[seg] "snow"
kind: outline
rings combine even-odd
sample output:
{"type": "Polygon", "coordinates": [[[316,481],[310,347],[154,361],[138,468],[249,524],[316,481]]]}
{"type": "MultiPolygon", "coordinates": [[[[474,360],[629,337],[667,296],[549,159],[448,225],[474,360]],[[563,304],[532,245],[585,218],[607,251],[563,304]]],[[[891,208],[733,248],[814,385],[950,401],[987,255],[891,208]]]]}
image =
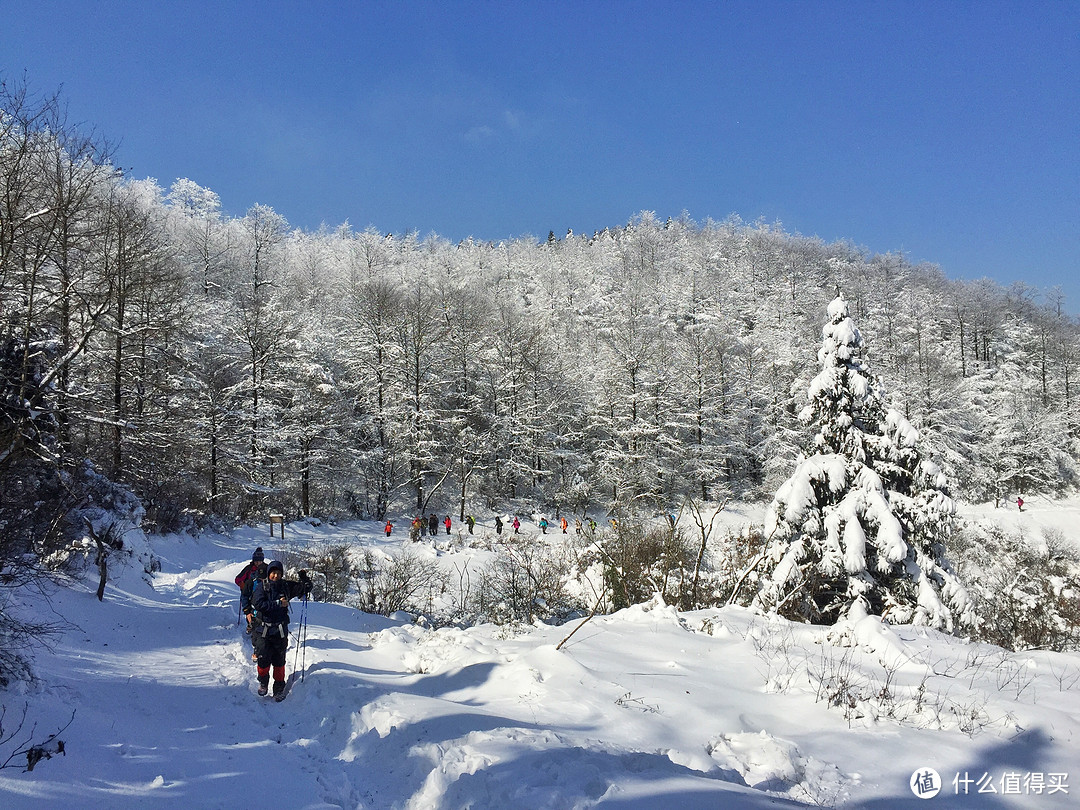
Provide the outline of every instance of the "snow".
{"type": "MultiPolygon", "coordinates": [[[[1,691],[7,733],[24,703],[37,740],[64,725],[65,753],[39,762],[32,772],[0,768],[1,808],[233,808],[263,805],[285,808],[757,808],[817,806],[892,808],[925,806],[908,785],[913,774],[933,767],[942,777],[939,806],[1044,808],[1075,807],[1080,781],[1080,655],[1033,651],[1016,653],[960,640],[925,627],[892,626],[856,610],[834,628],[800,625],[737,607],[682,613],[657,601],[592,619],[558,650],[576,624],[429,629],[400,613],[385,619],[335,604],[309,603],[307,642],[301,658],[291,643],[287,671],[302,666],[303,678],[280,705],[259,697],[246,639],[237,625],[237,590],[232,580],[257,545],[279,554],[283,540],[268,541],[265,527],[249,527],[227,535],[152,537],[163,570],[149,578],[134,564],[111,581],[103,603],[93,597],[94,578],[51,594],[50,609],[74,625],[35,660],[39,681],[1,691]]],[[[962,509],[965,519],[998,520],[1036,540],[1044,528],[1060,529],[1073,543],[1080,502],[1031,499],[1023,513],[984,506],[962,509]]],[[[409,542],[405,531],[386,539],[382,523],[358,522],[334,526],[291,523],[286,547],[355,541],[388,553],[409,542]]],[[[451,569],[488,553],[441,541],[413,546],[451,569]]],[[[733,505],[724,515],[731,524],[764,521],[764,506],[733,505]]],[[[495,536],[486,522],[477,534],[495,536]]]]}

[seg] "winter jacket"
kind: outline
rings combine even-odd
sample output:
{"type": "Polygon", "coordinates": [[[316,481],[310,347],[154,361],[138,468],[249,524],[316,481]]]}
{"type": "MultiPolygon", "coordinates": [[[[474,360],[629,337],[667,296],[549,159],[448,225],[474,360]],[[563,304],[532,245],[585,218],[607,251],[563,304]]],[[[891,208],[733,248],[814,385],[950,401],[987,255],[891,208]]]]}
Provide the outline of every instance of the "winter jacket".
{"type": "Polygon", "coordinates": [[[287,636],[289,620],[289,608],[280,604],[281,597],[291,599],[303,596],[311,591],[312,583],[281,579],[275,581],[268,578],[256,582],[252,597],[252,604],[256,612],[253,632],[266,636],[271,633],[283,637],[287,636]]]}

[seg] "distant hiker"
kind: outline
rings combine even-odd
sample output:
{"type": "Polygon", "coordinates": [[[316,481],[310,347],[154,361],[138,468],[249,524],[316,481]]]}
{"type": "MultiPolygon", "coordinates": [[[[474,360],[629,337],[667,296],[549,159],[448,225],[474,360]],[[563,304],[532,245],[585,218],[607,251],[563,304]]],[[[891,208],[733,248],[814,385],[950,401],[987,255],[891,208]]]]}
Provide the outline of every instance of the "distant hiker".
{"type": "Polygon", "coordinates": [[[391,537],[393,525],[391,521],[387,520],[385,526],[385,534],[387,537],[391,537]]]}
{"type": "Polygon", "coordinates": [[[250,562],[245,565],[237,575],[234,580],[235,584],[242,589],[244,584],[253,574],[259,563],[264,562],[265,556],[262,547],[257,547],[253,553],[250,562]]]}
{"type": "Polygon", "coordinates": [[[545,534],[548,527],[548,522],[545,517],[540,519],[539,524],[542,533],[545,534]]]}
{"type": "Polygon", "coordinates": [[[415,542],[419,540],[423,533],[424,530],[422,518],[418,517],[414,517],[410,530],[410,540],[415,542]]]}
{"type": "Polygon", "coordinates": [[[591,532],[595,532],[597,528],[597,524],[595,520],[589,517],[588,522],[589,528],[591,532]]]}
{"type": "Polygon", "coordinates": [[[497,535],[501,535],[503,528],[503,522],[500,516],[496,515],[494,519],[495,530],[497,535]]]}
{"type": "MultiPolygon", "coordinates": [[[[264,553],[261,547],[257,547],[253,553],[250,561],[233,580],[240,590],[240,611],[246,618],[245,632],[250,636],[253,610],[251,600],[255,582],[259,575],[265,576],[265,570],[264,553]],[[260,566],[263,570],[260,573],[260,566]]],[[[254,646],[255,642],[252,640],[254,658],[254,646]]]]}
{"type": "Polygon", "coordinates": [[[285,698],[285,662],[288,643],[289,611],[289,599],[305,596],[313,589],[306,571],[299,571],[299,581],[284,580],[284,565],[275,559],[267,567],[267,578],[256,583],[252,599],[256,613],[252,627],[252,634],[256,642],[259,695],[264,696],[269,692],[269,682],[272,666],[274,679],[273,695],[277,702],[285,698]]]}
{"type": "Polygon", "coordinates": [[[671,529],[674,530],[676,527],[676,518],[673,514],[669,514],[668,517],[669,524],[671,529]]]}
{"type": "Polygon", "coordinates": [[[265,580],[268,572],[267,562],[260,561],[251,577],[242,590],[242,599],[246,604],[246,631],[251,638],[252,648],[252,661],[257,660],[257,643],[252,628],[255,615],[255,610],[253,604],[254,586],[259,582],[265,580]]]}
{"type": "Polygon", "coordinates": [[[560,524],[563,534],[568,534],[568,521],[563,516],[560,520],[560,524]]]}
{"type": "Polygon", "coordinates": [[[517,516],[515,515],[512,522],[512,526],[515,534],[520,534],[520,522],[517,516]]]}
{"type": "Polygon", "coordinates": [[[439,522],[436,514],[432,513],[429,517],[428,526],[430,535],[435,537],[438,533],[438,528],[439,522]]]}
{"type": "Polygon", "coordinates": [[[465,520],[469,534],[474,534],[475,519],[471,514],[466,516],[465,520]]]}
{"type": "Polygon", "coordinates": [[[451,519],[448,514],[444,519],[443,523],[445,527],[446,534],[449,535],[451,534],[451,529],[452,523],[451,519]]]}
{"type": "Polygon", "coordinates": [[[1017,502],[1018,510],[1021,511],[1023,510],[1023,506],[1024,502],[1022,498],[1023,497],[1018,496],[1017,498],[1017,502]]]}
{"type": "Polygon", "coordinates": [[[582,533],[583,528],[581,519],[577,518],[575,521],[575,533],[579,535],[582,533]]]}

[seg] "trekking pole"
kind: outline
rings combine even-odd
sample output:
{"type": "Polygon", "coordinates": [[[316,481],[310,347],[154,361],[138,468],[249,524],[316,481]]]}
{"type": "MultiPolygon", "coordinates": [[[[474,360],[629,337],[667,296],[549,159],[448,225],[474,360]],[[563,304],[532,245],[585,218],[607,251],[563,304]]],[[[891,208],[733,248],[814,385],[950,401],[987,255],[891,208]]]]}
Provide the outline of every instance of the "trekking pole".
{"type": "MultiPolygon", "coordinates": [[[[301,615],[298,625],[297,638],[299,643],[295,650],[294,657],[294,672],[297,672],[297,663],[300,658],[301,650],[305,645],[306,639],[306,620],[307,594],[304,594],[301,615]]],[[[306,664],[306,651],[305,654],[305,660],[301,662],[300,676],[300,680],[303,681],[303,668],[306,664]]]]}
{"type": "Polygon", "coordinates": [[[301,647],[302,651],[301,662],[301,682],[303,682],[306,669],[306,648],[307,626],[307,611],[308,595],[304,594],[301,628],[302,636],[301,647]]]}
{"type": "Polygon", "coordinates": [[[293,665],[294,674],[297,670],[297,666],[300,650],[300,645],[302,641],[303,621],[306,605],[306,600],[302,607],[301,618],[297,624],[296,638],[298,643],[294,651],[294,667],[293,665]]]}

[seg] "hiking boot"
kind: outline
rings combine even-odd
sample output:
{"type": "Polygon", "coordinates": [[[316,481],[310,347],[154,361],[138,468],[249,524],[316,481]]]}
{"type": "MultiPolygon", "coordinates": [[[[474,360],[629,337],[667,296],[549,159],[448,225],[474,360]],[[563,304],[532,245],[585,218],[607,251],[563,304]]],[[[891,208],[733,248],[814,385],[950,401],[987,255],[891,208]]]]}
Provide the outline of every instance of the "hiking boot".
{"type": "Polygon", "coordinates": [[[283,701],[286,697],[286,692],[282,692],[274,695],[274,701],[279,702],[283,701]]]}
{"type": "Polygon", "coordinates": [[[268,682],[260,682],[258,689],[258,696],[266,696],[268,693],[268,682]]]}

